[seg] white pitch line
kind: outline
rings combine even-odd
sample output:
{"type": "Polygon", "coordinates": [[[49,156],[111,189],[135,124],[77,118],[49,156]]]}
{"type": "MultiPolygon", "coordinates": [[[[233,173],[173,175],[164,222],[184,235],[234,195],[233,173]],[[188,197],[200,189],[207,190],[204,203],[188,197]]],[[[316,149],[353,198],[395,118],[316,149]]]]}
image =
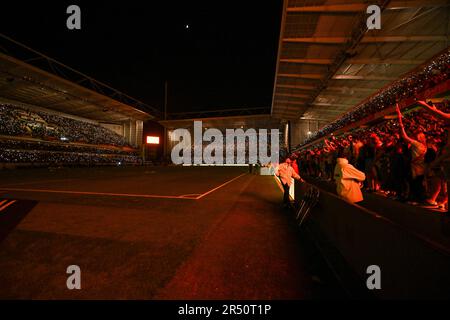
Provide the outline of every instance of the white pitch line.
{"type": "Polygon", "coordinates": [[[4,206],[0,207],[0,212],[7,208],[8,207],[16,202],[16,200],[12,200],[12,201],[5,204],[4,206]]]}
{"type": "Polygon", "coordinates": [[[198,200],[211,193],[221,188],[230,183],[243,176],[247,174],[248,173],[244,173],[240,175],[220,185],[219,186],[212,189],[205,193],[204,193],[196,198],[194,199],[198,200]]]}
{"type": "Polygon", "coordinates": [[[197,197],[202,194],[197,193],[195,194],[189,194],[181,195],[178,197],[183,198],[196,199],[196,197],[197,197]]]}
{"type": "Polygon", "coordinates": [[[87,195],[109,196],[124,197],[147,198],[179,199],[192,200],[198,200],[230,183],[243,176],[247,174],[244,173],[212,189],[202,194],[188,194],[177,196],[152,195],[140,194],[134,194],[112,193],[97,192],[77,191],[62,190],[40,189],[11,188],[0,187],[0,190],[5,191],[29,192],[44,193],[57,193],[64,194],[87,195]],[[189,197],[191,196],[198,196],[196,197],[189,197]]]}
{"type": "Polygon", "coordinates": [[[74,191],[60,190],[38,189],[33,189],[11,188],[0,188],[0,190],[7,191],[29,192],[44,193],[56,193],[69,194],[88,195],[111,196],[124,197],[147,198],[156,198],[179,199],[183,199],[194,200],[197,198],[186,198],[182,196],[171,196],[157,195],[135,194],[111,193],[96,192],[74,191]]]}

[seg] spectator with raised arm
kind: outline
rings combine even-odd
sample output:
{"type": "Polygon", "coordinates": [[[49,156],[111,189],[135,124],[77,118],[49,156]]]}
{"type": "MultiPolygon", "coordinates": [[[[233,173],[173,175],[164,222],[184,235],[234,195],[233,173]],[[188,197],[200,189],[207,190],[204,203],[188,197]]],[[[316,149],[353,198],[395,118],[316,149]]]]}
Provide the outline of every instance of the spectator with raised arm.
{"type": "MultiPolygon", "coordinates": [[[[430,168],[435,171],[440,167],[442,167],[447,186],[447,193],[450,179],[450,131],[448,131],[447,136],[447,142],[440,150],[436,157],[429,165],[430,168]]],[[[443,120],[448,124],[450,124],[450,113],[447,113],[440,110],[433,105],[429,104],[424,101],[418,101],[428,112],[437,117],[443,120]]],[[[438,195],[436,191],[436,193],[432,194],[429,202],[435,202],[438,195]]],[[[447,197],[444,202],[448,202],[447,197]]],[[[446,188],[438,188],[441,190],[446,188]]]]}
{"type": "Polygon", "coordinates": [[[410,199],[412,204],[423,203],[425,202],[426,196],[424,185],[425,169],[425,155],[427,151],[427,142],[426,137],[424,133],[417,130],[414,138],[409,137],[405,130],[403,123],[402,116],[399,105],[396,103],[396,108],[400,129],[400,133],[402,138],[410,145],[411,157],[411,168],[410,199]]]}

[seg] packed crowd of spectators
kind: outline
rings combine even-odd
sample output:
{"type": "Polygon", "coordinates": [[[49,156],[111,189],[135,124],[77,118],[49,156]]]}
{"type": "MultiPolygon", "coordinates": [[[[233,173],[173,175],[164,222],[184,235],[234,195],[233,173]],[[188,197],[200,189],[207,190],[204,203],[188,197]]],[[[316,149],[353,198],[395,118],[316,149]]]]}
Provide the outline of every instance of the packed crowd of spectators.
{"type": "MultiPolygon", "coordinates": [[[[222,153],[222,161],[225,162],[229,161],[235,164],[247,164],[251,162],[257,162],[259,158],[259,152],[261,152],[268,157],[271,157],[272,145],[272,139],[269,134],[262,138],[259,133],[255,136],[251,136],[251,140],[253,140],[257,143],[250,143],[250,137],[246,136],[235,138],[233,143],[234,153],[229,155],[227,152],[227,141],[225,136],[223,140],[222,153]]],[[[204,163],[207,157],[211,156],[212,160],[216,160],[219,155],[217,154],[218,150],[214,142],[202,141],[202,146],[201,153],[204,163]]],[[[193,160],[195,156],[195,143],[191,143],[190,148],[191,160],[193,160]]],[[[287,150],[273,150],[282,153],[283,151],[287,154],[287,150]]]]}
{"type": "Polygon", "coordinates": [[[124,138],[114,132],[96,124],[38,111],[33,111],[11,105],[0,104],[0,135],[17,136],[30,136],[36,138],[51,140],[60,140],[98,145],[103,145],[126,146],[127,144],[124,138]]]}
{"type": "MultiPolygon", "coordinates": [[[[443,168],[441,164],[437,165],[435,160],[441,155],[447,143],[448,129],[448,123],[421,107],[416,107],[404,112],[402,117],[398,108],[398,117],[388,120],[384,120],[369,127],[356,129],[340,136],[334,136],[295,154],[298,159],[300,171],[306,176],[317,177],[322,179],[332,181],[337,158],[346,158],[358,169],[365,173],[366,179],[364,189],[370,192],[375,192],[416,205],[431,207],[443,207],[447,205],[447,186],[443,168]]],[[[447,100],[435,106],[443,112],[450,113],[450,104],[447,100]]],[[[432,106],[432,102],[427,103],[432,106]]]]}
{"type": "Polygon", "coordinates": [[[43,165],[41,166],[75,165],[90,166],[103,164],[109,165],[139,164],[141,160],[137,152],[128,147],[123,137],[99,125],[38,111],[32,111],[16,106],[1,104],[0,109],[0,145],[0,164],[43,165]]]}
{"type": "Polygon", "coordinates": [[[117,165],[140,164],[140,158],[134,155],[126,155],[104,154],[53,151],[39,150],[20,150],[9,149],[0,151],[0,163],[17,164],[29,164],[35,166],[57,166],[62,165],[84,166],[107,165],[117,165]]]}
{"type": "Polygon", "coordinates": [[[117,165],[140,164],[140,158],[136,152],[130,152],[118,149],[100,148],[59,143],[54,143],[42,141],[42,142],[0,139],[0,163],[15,164],[29,164],[35,166],[47,166],[70,165],[90,166],[99,165],[117,165]]]}
{"type": "Polygon", "coordinates": [[[366,102],[355,109],[347,113],[342,117],[323,128],[306,140],[302,145],[305,145],[315,140],[323,137],[335,131],[367,117],[372,114],[379,112],[394,105],[399,100],[418,97],[420,93],[438,84],[450,79],[450,52],[446,52],[435,59],[420,71],[409,75],[393,84],[366,102]]]}
{"type": "Polygon", "coordinates": [[[125,151],[121,149],[107,148],[103,148],[92,146],[77,145],[64,143],[55,143],[43,141],[32,141],[0,139],[0,150],[38,150],[42,151],[63,152],[75,152],[79,153],[102,154],[129,155],[137,156],[136,152],[125,151]]]}

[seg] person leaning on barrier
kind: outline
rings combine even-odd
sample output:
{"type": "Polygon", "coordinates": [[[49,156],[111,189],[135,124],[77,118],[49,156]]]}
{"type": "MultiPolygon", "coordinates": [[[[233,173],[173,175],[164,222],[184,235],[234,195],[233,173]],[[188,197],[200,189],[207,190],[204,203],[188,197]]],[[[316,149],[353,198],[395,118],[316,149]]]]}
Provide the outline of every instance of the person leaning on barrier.
{"type": "MultiPolygon", "coordinates": [[[[445,176],[447,187],[447,191],[450,185],[450,130],[448,130],[448,136],[446,145],[442,149],[436,158],[429,166],[432,168],[442,167],[445,176]]],[[[443,112],[430,103],[430,104],[424,101],[418,101],[428,112],[437,117],[444,120],[448,124],[450,124],[450,113],[443,112]]],[[[449,213],[447,207],[447,214],[449,213]]]]}
{"type": "Polygon", "coordinates": [[[366,178],[365,174],[357,169],[352,165],[348,161],[343,154],[340,154],[337,159],[337,163],[334,170],[334,179],[337,185],[337,194],[343,198],[348,202],[355,203],[363,201],[363,196],[361,190],[361,184],[366,178]]]}
{"type": "Polygon", "coordinates": [[[291,159],[287,158],[286,160],[277,167],[275,171],[275,175],[279,177],[281,181],[283,188],[284,192],[283,201],[284,206],[290,207],[289,190],[292,183],[292,178],[293,178],[302,182],[304,182],[304,181],[300,176],[300,175],[296,173],[294,169],[291,165],[292,161],[291,159]]]}

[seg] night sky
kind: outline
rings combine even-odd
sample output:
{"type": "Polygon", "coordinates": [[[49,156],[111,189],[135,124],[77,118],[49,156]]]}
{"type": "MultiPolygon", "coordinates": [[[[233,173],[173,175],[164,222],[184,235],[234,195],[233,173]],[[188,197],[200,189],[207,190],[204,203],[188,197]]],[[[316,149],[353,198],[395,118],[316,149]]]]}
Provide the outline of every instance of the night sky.
{"type": "Polygon", "coordinates": [[[270,107],[272,96],[282,5],[282,0],[262,1],[245,0],[209,1],[56,1],[10,1],[2,4],[0,19],[2,33],[140,100],[158,109],[163,109],[165,79],[169,81],[169,112],[239,108],[270,107]],[[82,14],[82,30],[68,30],[66,26],[66,7],[71,4],[80,5],[82,14]]]}

